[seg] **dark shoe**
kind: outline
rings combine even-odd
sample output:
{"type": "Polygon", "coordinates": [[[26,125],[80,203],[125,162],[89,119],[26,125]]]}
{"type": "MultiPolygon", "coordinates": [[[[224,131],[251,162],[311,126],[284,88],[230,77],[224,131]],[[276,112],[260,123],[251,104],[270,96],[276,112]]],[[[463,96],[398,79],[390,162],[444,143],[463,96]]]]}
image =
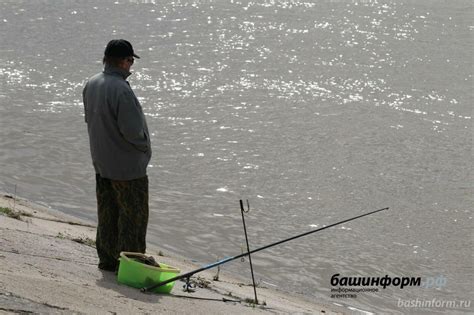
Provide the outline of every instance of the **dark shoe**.
{"type": "Polygon", "coordinates": [[[98,268],[102,270],[107,271],[116,272],[118,269],[118,265],[115,265],[103,263],[99,263],[98,268]]]}

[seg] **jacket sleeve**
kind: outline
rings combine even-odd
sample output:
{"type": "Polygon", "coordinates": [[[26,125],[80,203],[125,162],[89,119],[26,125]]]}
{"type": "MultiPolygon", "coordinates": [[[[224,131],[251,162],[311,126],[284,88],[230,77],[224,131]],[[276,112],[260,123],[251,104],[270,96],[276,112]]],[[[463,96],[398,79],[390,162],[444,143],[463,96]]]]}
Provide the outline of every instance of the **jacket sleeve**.
{"type": "Polygon", "coordinates": [[[82,94],[84,107],[84,113],[85,121],[87,124],[88,120],[88,111],[87,104],[86,93],[88,82],[86,82],[85,86],[84,86],[82,94]]]}
{"type": "Polygon", "coordinates": [[[119,96],[118,101],[117,121],[119,129],[124,138],[142,152],[147,152],[149,149],[147,136],[145,132],[145,119],[140,104],[138,104],[135,97],[132,92],[126,91],[119,96]]]}

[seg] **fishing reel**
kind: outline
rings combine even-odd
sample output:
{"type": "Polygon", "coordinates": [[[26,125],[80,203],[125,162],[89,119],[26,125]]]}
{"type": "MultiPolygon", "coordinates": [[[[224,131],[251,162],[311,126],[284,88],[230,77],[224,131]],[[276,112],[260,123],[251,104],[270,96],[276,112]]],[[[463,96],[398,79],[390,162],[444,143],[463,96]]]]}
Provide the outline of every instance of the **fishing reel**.
{"type": "Polygon", "coordinates": [[[185,292],[192,293],[196,291],[196,283],[191,281],[190,277],[186,277],[184,281],[186,283],[183,286],[183,291],[185,292]]]}

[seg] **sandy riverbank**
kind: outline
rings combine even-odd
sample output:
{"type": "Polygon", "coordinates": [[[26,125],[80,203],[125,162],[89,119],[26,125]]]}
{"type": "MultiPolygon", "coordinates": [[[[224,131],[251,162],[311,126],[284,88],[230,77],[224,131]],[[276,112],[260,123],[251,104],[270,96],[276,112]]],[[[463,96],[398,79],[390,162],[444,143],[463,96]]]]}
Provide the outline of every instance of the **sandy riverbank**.
{"type": "MultiPolygon", "coordinates": [[[[0,198],[0,208],[14,209],[14,214],[9,216],[3,211],[0,215],[0,262],[2,266],[0,270],[0,313],[88,314],[276,314],[342,314],[343,310],[336,307],[309,302],[283,292],[263,287],[258,288],[259,301],[264,301],[263,305],[254,305],[245,301],[253,298],[253,288],[247,284],[220,273],[218,282],[212,280],[217,271],[213,270],[199,274],[199,281],[206,287],[198,288],[195,293],[182,292],[182,282],[177,282],[170,295],[145,294],[136,289],[118,284],[113,273],[100,271],[97,267],[98,260],[94,246],[95,226],[42,206],[36,205],[25,200],[2,194],[0,198]]],[[[180,258],[158,255],[160,248],[149,248],[147,254],[154,256],[156,260],[176,267],[185,272],[193,270],[200,267],[180,258]]]]}

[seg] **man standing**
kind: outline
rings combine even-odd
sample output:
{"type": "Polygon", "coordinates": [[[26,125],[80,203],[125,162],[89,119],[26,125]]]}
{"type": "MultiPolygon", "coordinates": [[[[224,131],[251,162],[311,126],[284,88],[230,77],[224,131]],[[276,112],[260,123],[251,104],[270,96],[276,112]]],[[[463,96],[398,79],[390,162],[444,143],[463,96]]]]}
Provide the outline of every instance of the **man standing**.
{"type": "Polygon", "coordinates": [[[99,269],[114,271],[118,268],[118,259],[121,251],[139,252],[144,253],[146,249],[146,232],[149,212],[148,205],[148,178],[146,174],[146,169],[151,156],[151,147],[149,134],[145,118],[140,104],[126,79],[130,74],[130,68],[134,62],[134,58],[139,58],[134,52],[131,44],[124,39],[110,41],[107,45],[104,54],[103,62],[105,66],[104,71],[90,78],[83,89],[83,99],[85,111],[85,119],[88,129],[92,160],[96,175],[96,188],[98,211],[98,223],[96,241],[96,245],[99,258],[99,269]]]}

